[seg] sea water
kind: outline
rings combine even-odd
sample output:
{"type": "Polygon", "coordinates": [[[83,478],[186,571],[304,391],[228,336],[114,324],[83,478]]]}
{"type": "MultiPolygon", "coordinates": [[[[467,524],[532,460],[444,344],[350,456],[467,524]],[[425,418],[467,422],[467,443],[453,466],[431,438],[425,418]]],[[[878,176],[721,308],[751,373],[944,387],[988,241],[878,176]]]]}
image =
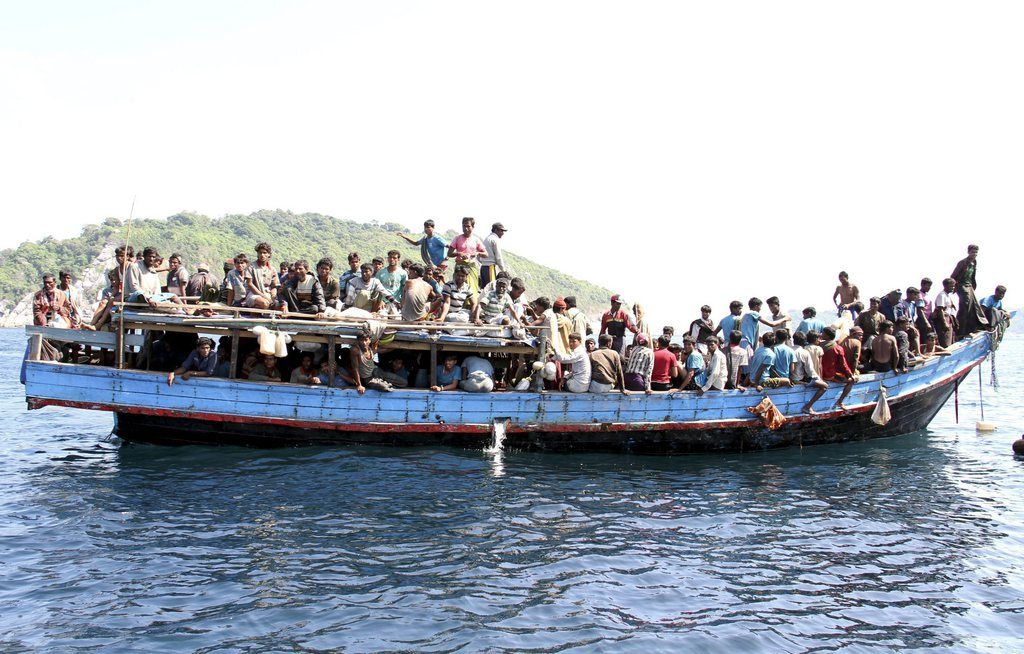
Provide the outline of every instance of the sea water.
{"type": "Polygon", "coordinates": [[[1024,651],[1024,462],[1013,458],[1010,444],[1024,429],[1020,398],[1024,388],[1024,338],[1011,334],[998,354],[999,391],[989,386],[989,364],[983,371],[986,417],[999,431],[978,435],[978,375],[973,372],[960,388],[960,425],[955,424],[952,398],[927,431],[884,440],[745,454],[660,457],[339,447],[274,450],[124,445],[108,438],[112,422],[107,414],[52,408],[27,413],[17,373],[25,336],[18,330],[2,330],[0,409],[0,651],[111,652],[399,651],[618,652],[1024,651]]]}

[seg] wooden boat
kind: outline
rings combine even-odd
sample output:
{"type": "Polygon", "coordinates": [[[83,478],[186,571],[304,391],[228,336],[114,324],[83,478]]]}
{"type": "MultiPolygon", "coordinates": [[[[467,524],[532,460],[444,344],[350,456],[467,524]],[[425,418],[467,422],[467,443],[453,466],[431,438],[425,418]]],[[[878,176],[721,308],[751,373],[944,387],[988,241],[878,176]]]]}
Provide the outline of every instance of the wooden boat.
{"type": "MultiPolygon", "coordinates": [[[[925,428],[965,377],[990,354],[994,336],[983,331],[953,345],[949,356],[934,357],[905,373],[862,374],[840,411],[833,408],[842,387],[834,384],[815,406],[818,415],[799,414],[813,391],[803,386],[757,392],[753,390],[643,395],[510,392],[475,393],[420,390],[368,391],[362,396],[353,389],[216,378],[193,379],[167,386],[166,373],[109,366],[42,361],[39,355],[43,338],[113,349],[119,353],[144,350],[147,341],[140,335],[27,327],[30,340],[24,373],[28,409],[58,406],[113,412],[116,435],[128,441],[173,444],[199,443],[256,446],[358,444],[494,446],[499,439],[509,449],[626,451],[640,453],[675,453],[758,450],[894,436],[925,428]],[[781,427],[770,429],[748,409],[768,396],[785,418],[781,427]],[[893,419],[885,425],[874,424],[871,417],[884,386],[893,419]]],[[[496,338],[461,337],[400,329],[394,337],[401,348],[429,350],[432,371],[439,351],[484,351],[538,357],[532,344],[496,338]]],[[[231,334],[236,358],[239,340],[258,321],[226,318],[195,319],[157,314],[135,314],[125,318],[126,329],[184,331],[214,335],[231,334]]],[[[335,344],[354,337],[355,325],[275,321],[276,328],[296,332],[295,340],[335,344]]]]}

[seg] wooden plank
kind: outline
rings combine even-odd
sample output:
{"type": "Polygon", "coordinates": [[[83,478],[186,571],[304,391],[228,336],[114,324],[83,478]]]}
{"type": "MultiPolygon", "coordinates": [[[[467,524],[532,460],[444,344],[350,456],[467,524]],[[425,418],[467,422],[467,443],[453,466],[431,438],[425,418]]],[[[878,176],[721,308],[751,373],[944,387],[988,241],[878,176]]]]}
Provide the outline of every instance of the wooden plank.
{"type": "Polygon", "coordinates": [[[31,335],[30,339],[29,356],[29,361],[39,361],[41,358],[43,339],[41,334],[36,333],[31,335]]]}
{"type": "Polygon", "coordinates": [[[118,314],[116,334],[115,351],[115,364],[117,369],[124,369],[125,343],[124,339],[125,335],[125,326],[123,312],[118,314]]]}
{"type": "MultiPolygon", "coordinates": [[[[37,326],[26,326],[25,330],[28,335],[38,334],[47,339],[62,342],[78,343],[113,350],[116,346],[117,334],[113,332],[84,330],[37,326]]],[[[144,339],[141,335],[131,334],[125,334],[125,344],[129,347],[142,347],[144,339]]]]}
{"type": "Polygon", "coordinates": [[[429,346],[430,355],[429,356],[430,363],[429,364],[429,384],[431,388],[437,385],[437,358],[438,350],[436,343],[431,343],[429,346]]]}

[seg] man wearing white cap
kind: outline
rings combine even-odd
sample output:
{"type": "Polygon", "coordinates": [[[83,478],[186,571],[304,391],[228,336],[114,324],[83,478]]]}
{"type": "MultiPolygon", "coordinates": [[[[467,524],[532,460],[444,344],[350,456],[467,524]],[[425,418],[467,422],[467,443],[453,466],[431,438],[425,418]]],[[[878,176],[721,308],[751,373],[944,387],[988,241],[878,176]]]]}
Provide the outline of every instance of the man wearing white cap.
{"type": "Polygon", "coordinates": [[[480,287],[483,287],[496,278],[497,272],[507,271],[501,247],[500,239],[507,230],[500,221],[492,225],[491,233],[485,238],[483,242],[486,253],[478,259],[481,267],[480,276],[480,287]]]}

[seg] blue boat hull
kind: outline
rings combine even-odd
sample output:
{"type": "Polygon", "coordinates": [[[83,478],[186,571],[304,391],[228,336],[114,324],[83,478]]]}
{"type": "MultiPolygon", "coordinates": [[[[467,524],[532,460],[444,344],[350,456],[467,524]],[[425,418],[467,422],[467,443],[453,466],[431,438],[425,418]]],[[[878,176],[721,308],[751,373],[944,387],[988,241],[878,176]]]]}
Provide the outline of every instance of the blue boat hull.
{"type": "Polygon", "coordinates": [[[164,374],[35,361],[26,364],[26,393],[30,408],[57,405],[113,411],[117,416],[115,432],[125,440],[169,444],[233,444],[258,447],[350,443],[479,447],[489,445],[494,421],[508,424],[506,447],[515,449],[631,451],[641,453],[675,453],[748,450],[849,441],[909,433],[925,428],[953,392],[956,384],[989,354],[989,334],[979,334],[957,345],[952,356],[937,358],[902,375],[865,375],[854,387],[842,412],[832,409],[842,387],[833,385],[815,407],[820,414],[811,416],[799,414],[812,391],[805,387],[757,392],[680,393],[675,395],[567,394],[430,392],[411,390],[360,395],[353,390],[216,379],[189,380],[167,387],[164,374]],[[780,429],[769,430],[747,410],[768,395],[787,419],[780,429]],[[883,427],[870,420],[883,384],[886,388],[893,419],[883,427]]]}

